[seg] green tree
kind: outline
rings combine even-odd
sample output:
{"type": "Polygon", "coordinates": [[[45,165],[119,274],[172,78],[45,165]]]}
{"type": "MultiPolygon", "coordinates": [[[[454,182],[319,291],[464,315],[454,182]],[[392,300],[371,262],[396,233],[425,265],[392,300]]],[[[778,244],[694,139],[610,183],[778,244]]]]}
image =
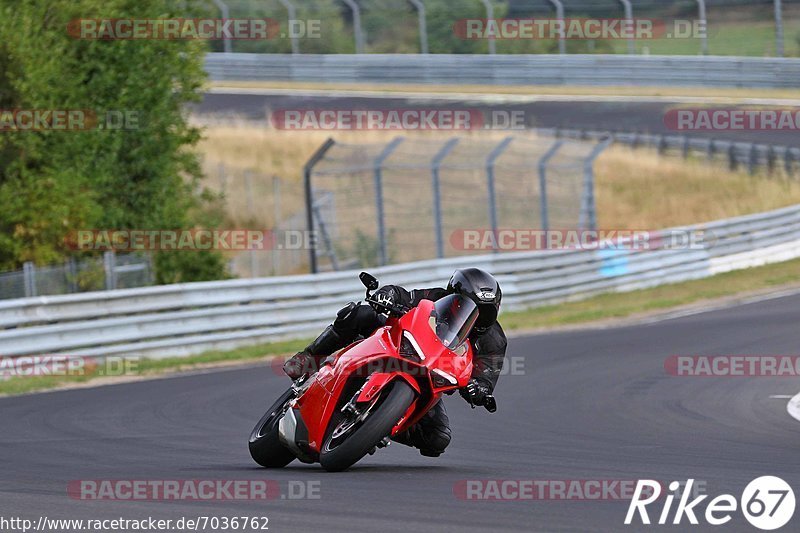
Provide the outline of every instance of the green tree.
{"type": "MultiPolygon", "coordinates": [[[[72,37],[67,30],[69,22],[89,18],[124,18],[147,19],[185,17],[195,3],[164,0],[0,0],[0,105],[1,109],[91,110],[102,124],[106,115],[123,113],[129,118],[125,129],[91,128],[79,131],[0,131],[0,269],[17,268],[24,260],[45,263],[58,260],[70,253],[64,237],[80,228],[187,228],[204,224],[204,200],[198,182],[201,176],[197,157],[189,148],[199,140],[199,131],[187,122],[185,104],[197,100],[204,78],[203,63],[205,44],[199,41],[151,39],[141,40],[91,40],[72,37]]],[[[209,265],[201,273],[193,266],[181,279],[211,279],[223,275],[222,260],[214,257],[197,263],[209,265]]]]}

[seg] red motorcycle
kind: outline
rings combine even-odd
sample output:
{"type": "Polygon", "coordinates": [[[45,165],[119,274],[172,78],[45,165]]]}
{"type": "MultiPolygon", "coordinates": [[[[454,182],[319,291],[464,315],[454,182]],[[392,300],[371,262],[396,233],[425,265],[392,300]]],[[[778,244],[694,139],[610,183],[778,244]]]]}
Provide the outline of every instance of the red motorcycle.
{"type": "MultiPolygon", "coordinates": [[[[389,444],[390,438],[412,427],[445,394],[451,394],[468,383],[472,370],[472,348],[467,338],[478,316],[478,309],[473,301],[455,293],[436,301],[422,300],[416,308],[406,309],[392,302],[379,301],[370,294],[379,287],[377,279],[363,271],[359,277],[366,288],[366,301],[387,316],[386,324],[367,338],[357,341],[325,359],[318,372],[295,382],[272,406],[253,429],[249,441],[250,456],[260,465],[269,468],[283,468],[295,459],[308,463],[319,462],[328,472],[345,470],[369,453],[389,444]]],[[[489,396],[485,406],[491,413],[496,410],[495,399],[489,396]]]]}

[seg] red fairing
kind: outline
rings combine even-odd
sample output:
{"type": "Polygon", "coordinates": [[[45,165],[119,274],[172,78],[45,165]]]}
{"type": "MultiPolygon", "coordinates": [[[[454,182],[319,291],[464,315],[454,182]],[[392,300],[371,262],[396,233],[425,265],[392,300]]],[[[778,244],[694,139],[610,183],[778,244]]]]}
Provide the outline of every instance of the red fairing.
{"type": "Polygon", "coordinates": [[[326,364],[315,374],[304,393],[298,398],[294,407],[306,426],[308,433],[308,446],[313,453],[319,453],[330,425],[331,417],[358,392],[356,403],[369,402],[380,395],[381,391],[398,379],[407,381],[417,394],[414,402],[392,430],[392,435],[404,431],[419,420],[440,398],[443,393],[453,391],[466,385],[472,373],[472,350],[469,342],[465,342],[454,351],[447,348],[435,333],[431,315],[434,305],[430,300],[422,300],[419,305],[398,319],[390,318],[385,327],[380,328],[369,337],[342,350],[332,357],[332,363],[326,364]],[[400,355],[400,346],[406,338],[406,352],[410,345],[417,356],[400,355]]]}

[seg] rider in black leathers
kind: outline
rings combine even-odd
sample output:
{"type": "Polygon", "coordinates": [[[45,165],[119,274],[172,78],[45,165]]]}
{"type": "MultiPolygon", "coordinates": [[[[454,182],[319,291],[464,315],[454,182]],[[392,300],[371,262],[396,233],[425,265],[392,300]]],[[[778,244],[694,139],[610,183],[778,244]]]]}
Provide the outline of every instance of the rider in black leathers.
{"type": "MultiPolygon", "coordinates": [[[[506,337],[497,319],[501,296],[499,285],[491,275],[479,269],[463,269],[455,272],[446,288],[417,289],[409,291],[399,286],[387,285],[377,290],[372,297],[408,307],[415,307],[422,299],[437,300],[449,294],[458,292],[478,303],[479,317],[469,337],[474,352],[472,377],[468,385],[460,390],[461,395],[473,405],[483,405],[486,397],[492,394],[502,368],[507,345],[506,337]]],[[[284,370],[292,379],[298,379],[317,370],[325,357],[358,339],[366,337],[385,324],[385,316],[378,313],[371,305],[360,305],[352,302],[337,313],[335,321],[312,343],[285,363],[284,370]]],[[[394,437],[395,441],[418,448],[422,455],[435,457],[443,453],[451,439],[449,421],[441,399],[420,421],[407,431],[394,437]]]]}

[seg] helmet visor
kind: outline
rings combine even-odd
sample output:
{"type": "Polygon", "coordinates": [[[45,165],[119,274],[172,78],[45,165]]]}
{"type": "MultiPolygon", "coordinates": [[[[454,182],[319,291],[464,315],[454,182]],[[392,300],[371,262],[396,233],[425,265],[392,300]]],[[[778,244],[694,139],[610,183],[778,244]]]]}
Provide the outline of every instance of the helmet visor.
{"type": "Polygon", "coordinates": [[[433,329],[437,336],[447,348],[454,349],[465,341],[473,327],[479,315],[478,307],[473,301],[458,294],[453,294],[437,300],[434,304],[434,308],[431,313],[430,322],[433,329]]]}

